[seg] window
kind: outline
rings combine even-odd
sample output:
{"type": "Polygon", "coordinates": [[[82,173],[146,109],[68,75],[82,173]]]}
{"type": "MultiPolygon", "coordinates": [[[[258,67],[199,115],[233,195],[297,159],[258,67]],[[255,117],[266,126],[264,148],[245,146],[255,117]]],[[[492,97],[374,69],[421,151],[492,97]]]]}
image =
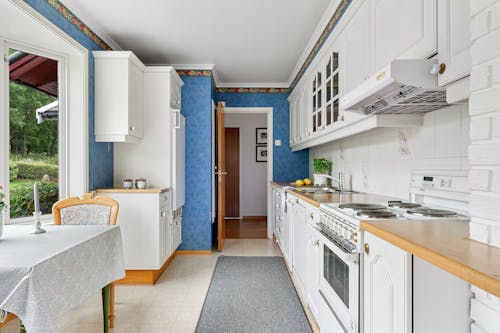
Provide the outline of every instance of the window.
{"type": "MultiPolygon", "coordinates": [[[[89,59],[89,54],[88,50],[23,1],[0,1],[0,81],[0,142],[0,183],[4,188],[7,204],[10,205],[10,177],[9,165],[11,160],[10,152],[16,149],[11,147],[10,127],[9,92],[10,88],[8,59],[15,50],[22,51],[31,55],[54,60],[57,65],[57,95],[58,121],[48,120],[52,112],[45,112],[42,116],[46,126],[53,126],[57,124],[57,149],[53,149],[52,162],[56,159],[58,178],[49,177],[48,181],[57,181],[58,196],[62,198],[81,195],[88,191],[89,164],[89,129],[88,125],[89,81],[88,77],[89,59]]],[[[8,223],[13,222],[32,221],[33,217],[22,217],[11,220],[8,215],[8,223]]],[[[42,175],[37,176],[41,180],[50,168],[46,168],[42,175]]],[[[51,219],[51,214],[45,214],[42,219],[51,219]]],[[[33,196],[31,188],[26,196],[33,196]]],[[[22,145],[18,146],[18,152],[23,150],[22,145]]],[[[45,154],[50,155],[50,151],[48,147],[45,154]]],[[[48,111],[53,107],[46,104],[48,111]]],[[[28,155],[30,148],[26,148],[28,155]]]]}
{"type": "Polygon", "coordinates": [[[22,221],[31,217],[34,210],[33,193],[33,186],[35,182],[39,182],[40,206],[41,214],[51,214],[51,207],[59,198],[59,113],[58,92],[59,88],[58,71],[58,61],[35,54],[14,49],[8,49],[8,72],[9,78],[8,93],[9,103],[8,114],[9,124],[8,151],[9,157],[8,170],[8,195],[10,222],[22,221]]]}

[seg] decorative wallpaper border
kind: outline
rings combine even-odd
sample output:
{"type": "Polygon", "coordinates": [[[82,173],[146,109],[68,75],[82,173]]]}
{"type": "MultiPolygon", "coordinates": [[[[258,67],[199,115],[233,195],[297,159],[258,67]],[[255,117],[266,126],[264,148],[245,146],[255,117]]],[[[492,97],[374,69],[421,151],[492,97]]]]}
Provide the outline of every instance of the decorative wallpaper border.
{"type": "Polygon", "coordinates": [[[179,76],[185,76],[202,77],[202,76],[209,77],[207,76],[213,77],[213,74],[211,70],[176,70],[179,76]]]}
{"type": "Polygon", "coordinates": [[[100,47],[105,50],[112,50],[112,48],[106,43],[95,33],[86,25],[75,15],[66,7],[60,2],[57,0],[47,0],[47,3],[55,9],[64,17],[76,27],[81,31],[96,44],[100,47]]]}
{"type": "Polygon", "coordinates": [[[309,54],[301,68],[293,80],[290,86],[290,92],[294,89],[298,81],[300,80],[310,64],[317,54],[330,34],[333,30],[342,16],[344,14],[352,0],[341,0],[334,14],[330,19],[328,23],[309,54]]]}
{"type": "Polygon", "coordinates": [[[289,92],[289,88],[227,88],[223,87],[225,88],[216,88],[216,93],[287,93],[289,92]]]}

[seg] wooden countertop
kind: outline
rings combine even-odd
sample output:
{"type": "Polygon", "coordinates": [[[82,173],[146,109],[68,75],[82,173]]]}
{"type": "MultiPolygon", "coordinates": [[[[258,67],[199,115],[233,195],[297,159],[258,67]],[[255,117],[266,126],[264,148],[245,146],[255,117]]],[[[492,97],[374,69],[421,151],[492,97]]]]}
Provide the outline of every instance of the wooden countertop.
{"type": "Polygon", "coordinates": [[[136,189],[115,188],[111,188],[107,189],[98,189],[94,191],[97,193],[163,193],[169,191],[169,189],[167,188],[160,189],[156,188],[136,189]]]}
{"type": "Polygon", "coordinates": [[[360,225],[361,229],[366,231],[462,279],[500,298],[500,248],[495,247],[468,239],[469,231],[469,222],[453,220],[423,221],[380,220],[362,221],[360,225]]]}

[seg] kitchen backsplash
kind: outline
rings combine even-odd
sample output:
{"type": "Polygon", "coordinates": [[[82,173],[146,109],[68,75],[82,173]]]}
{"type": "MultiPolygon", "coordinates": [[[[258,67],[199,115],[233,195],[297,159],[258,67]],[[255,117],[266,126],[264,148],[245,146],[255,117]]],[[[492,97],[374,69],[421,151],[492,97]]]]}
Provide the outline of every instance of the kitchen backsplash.
{"type": "Polygon", "coordinates": [[[409,195],[409,185],[410,173],[412,169],[469,169],[468,156],[470,119],[467,104],[450,106],[424,115],[423,126],[414,128],[382,128],[310,149],[310,169],[313,173],[312,162],[315,157],[324,156],[333,161],[332,173],[342,172],[345,174],[346,186],[358,191],[383,194],[407,199],[409,195]]]}

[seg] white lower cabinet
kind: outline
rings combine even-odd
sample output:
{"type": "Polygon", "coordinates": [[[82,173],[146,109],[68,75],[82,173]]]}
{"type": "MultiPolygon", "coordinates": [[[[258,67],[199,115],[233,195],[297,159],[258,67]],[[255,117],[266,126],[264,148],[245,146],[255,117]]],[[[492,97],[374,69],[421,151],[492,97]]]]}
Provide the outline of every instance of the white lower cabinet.
{"type": "Polygon", "coordinates": [[[364,299],[364,333],[412,333],[412,259],[410,254],[369,233],[365,232],[364,237],[365,250],[363,267],[364,275],[363,291],[364,299]]]}
{"type": "Polygon", "coordinates": [[[319,291],[319,277],[321,273],[322,258],[320,256],[319,240],[320,236],[318,231],[309,223],[307,225],[307,234],[308,238],[307,247],[307,284],[306,288],[307,296],[307,300],[310,309],[318,322],[319,320],[319,305],[321,298],[319,291]]]}
{"type": "Polygon", "coordinates": [[[293,229],[293,268],[294,276],[298,282],[300,288],[303,295],[306,293],[307,273],[308,266],[307,257],[308,238],[307,231],[306,212],[306,208],[299,200],[294,206],[293,229]]]}
{"type": "Polygon", "coordinates": [[[181,209],[174,216],[171,211],[171,200],[169,191],[152,193],[148,192],[109,192],[105,190],[97,190],[98,194],[114,198],[119,204],[119,210],[117,223],[120,227],[122,236],[125,266],[125,270],[159,270],[165,262],[174,252],[181,243],[181,209]]]}
{"type": "Polygon", "coordinates": [[[295,208],[297,203],[297,199],[293,195],[287,194],[287,197],[285,207],[285,214],[283,224],[283,244],[281,249],[284,257],[289,269],[292,269],[293,265],[293,240],[294,230],[295,208]]]}

